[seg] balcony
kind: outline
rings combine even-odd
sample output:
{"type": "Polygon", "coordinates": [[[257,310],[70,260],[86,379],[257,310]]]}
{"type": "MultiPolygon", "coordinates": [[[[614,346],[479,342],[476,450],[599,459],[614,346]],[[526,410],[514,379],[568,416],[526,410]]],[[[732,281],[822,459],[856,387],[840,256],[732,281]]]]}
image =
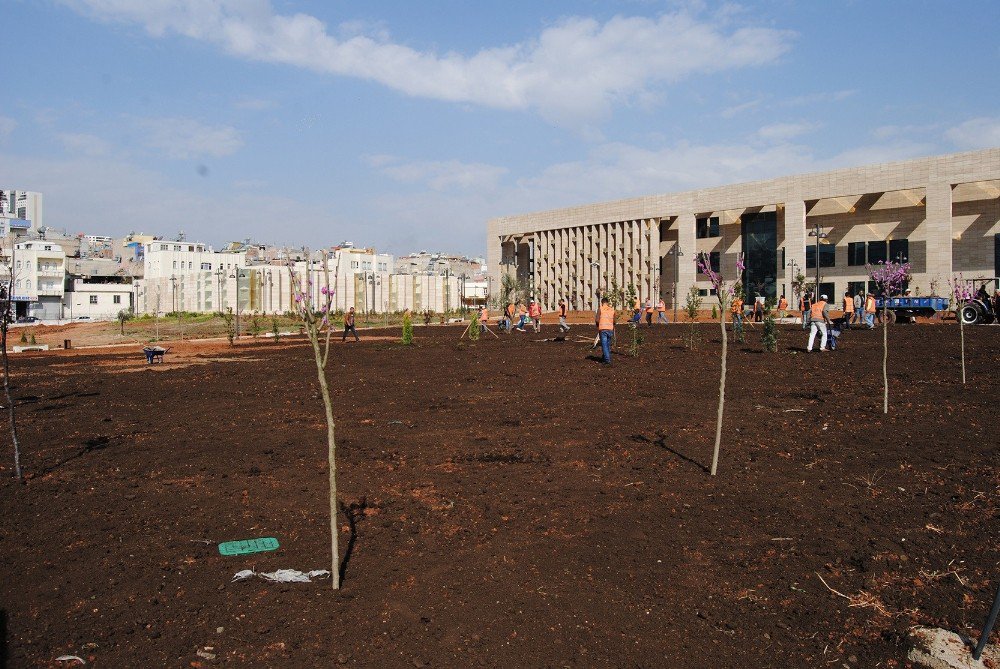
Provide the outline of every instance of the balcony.
{"type": "Polygon", "coordinates": [[[63,295],[63,290],[60,288],[47,287],[45,288],[39,288],[37,291],[37,295],[40,297],[58,297],[63,295]]]}
{"type": "Polygon", "coordinates": [[[61,278],[66,274],[62,268],[47,268],[45,269],[41,269],[37,271],[38,276],[47,277],[56,277],[61,278]]]}

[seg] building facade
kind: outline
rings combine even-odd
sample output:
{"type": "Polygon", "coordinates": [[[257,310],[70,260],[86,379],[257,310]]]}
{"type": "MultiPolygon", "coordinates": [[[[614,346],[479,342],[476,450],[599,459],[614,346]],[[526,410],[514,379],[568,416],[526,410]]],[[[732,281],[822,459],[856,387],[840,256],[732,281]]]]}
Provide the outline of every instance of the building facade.
{"type": "Polygon", "coordinates": [[[32,316],[47,320],[56,320],[62,318],[62,307],[66,267],[65,260],[65,253],[60,245],[43,240],[33,240],[15,243],[12,264],[14,284],[13,299],[15,317],[32,316]]]}
{"type": "Polygon", "coordinates": [[[800,274],[812,284],[819,270],[819,289],[832,299],[866,286],[866,264],[889,260],[908,260],[913,268],[910,288],[918,294],[947,293],[947,283],[956,273],[967,277],[1000,277],[1000,148],[788,177],[680,193],[643,197],[495,219],[488,222],[487,259],[494,282],[505,272],[517,276],[549,310],[564,296],[575,309],[591,309],[596,289],[634,285],[641,299],[661,297],[669,304],[682,303],[692,285],[708,296],[711,283],[697,271],[694,259],[701,253],[728,279],[737,278],[736,259],[743,253],[747,269],[741,278],[749,295],[793,297],[793,284],[800,274]]]}
{"type": "Polygon", "coordinates": [[[44,226],[43,215],[43,199],[41,193],[26,191],[0,189],[0,232],[5,236],[12,234],[16,236],[25,235],[38,232],[44,226]]]}

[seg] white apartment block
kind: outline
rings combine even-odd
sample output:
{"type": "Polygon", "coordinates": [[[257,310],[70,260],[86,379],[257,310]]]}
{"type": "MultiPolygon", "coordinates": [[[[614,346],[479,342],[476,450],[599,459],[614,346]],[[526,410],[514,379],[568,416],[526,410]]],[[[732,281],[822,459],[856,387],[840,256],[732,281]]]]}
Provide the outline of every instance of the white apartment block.
{"type": "Polygon", "coordinates": [[[792,303],[792,283],[800,272],[813,282],[819,264],[819,289],[833,300],[867,286],[866,264],[890,260],[906,260],[913,266],[910,287],[916,294],[947,293],[947,281],[960,272],[967,278],[1000,276],[1000,147],[978,151],[809,174],[678,193],[642,197],[494,219],[488,222],[487,257],[494,283],[507,271],[525,281],[548,310],[565,297],[574,309],[591,309],[597,288],[634,285],[641,299],[661,297],[669,303],[682,302],[692,285],[708,296],[711,284],[697,271],[694,259],[701,253],[729,280],[741,278],[749,295],[786,295],[792,303]],[[736,259],[742,252],[747,266],[743,276],[737,278],[736,259]]]}
{"type": "Polygon", "coordinates": [[[293,267],[294,274],[286,265],[253,265],[229,272],[191,272],[153,279],[145,278],[137,282],[137,308],[139,313],[162,314],[180,311],[200,313],[221,312],[229,309],[241,313],[281,314],[295,310],[294,297],[296,290],[311,294],[314,304],[323,304],[322,287],[329,285],[335,286],[332,307],[335,311],[346,311],[352,306],[358,311],[376,313],[429,310],[438,313],[460,309],[463,288],[458,277],[396,275],[385,272],[324,272],[321,262],[298,261],[293,267]]]}
{"type": "Polygon", "coordinates": [[[235,269],[246,267],[246,251],[234,253],[215,253],[204,244],[182,241],[155,240],[142,243],[142,249],[144,272],[143,276],[148,279],[176,277],[187,274],[214,272],[219,274],[226,273],[232,274],[235,269]]]}
{"type": "MultiPolygon", "coordinates": [[[[12,299],[15,311],[15,317],[26,316],[34,316],[41,319],[59,319],[62,315],[62,303],[64,292],[65,268],[65,253],[60,245],[42,240],[15,242],[13,259],[14,287],[12,299]]],[[[8,276],[1,277],[4,281],[8,280],[8,276]]],[[[2,272],[6,275],[6,266],[2,272]]]]}

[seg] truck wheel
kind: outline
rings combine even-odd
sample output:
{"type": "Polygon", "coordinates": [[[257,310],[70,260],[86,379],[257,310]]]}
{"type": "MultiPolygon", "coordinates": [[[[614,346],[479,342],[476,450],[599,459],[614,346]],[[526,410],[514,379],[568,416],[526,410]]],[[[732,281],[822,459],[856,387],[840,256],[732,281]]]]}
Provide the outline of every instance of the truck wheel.
{"type": "Polygon", "coordinates": [[[890,325],[895,323],[897,319],[895,312],[890,310],[888,310],[880,313],[880,319],[886,321],[890,325]]]}
{"type": "Polygon", "coordinates": [[[978,304],[972,303],[968,303],[961,306],[956,315],[961,319],[963,324],[968,325],[973,325],[980,321],[982,315],[978,304]]]}

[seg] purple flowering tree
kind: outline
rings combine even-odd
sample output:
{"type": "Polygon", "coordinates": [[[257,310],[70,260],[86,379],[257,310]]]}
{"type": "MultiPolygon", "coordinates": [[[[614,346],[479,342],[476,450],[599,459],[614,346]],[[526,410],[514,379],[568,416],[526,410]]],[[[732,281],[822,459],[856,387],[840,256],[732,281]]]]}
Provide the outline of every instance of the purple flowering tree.
{"type": "MultiPolygon", "coordinates": [[[[332,330],[329,319],[334,299],[336,283],[336,272],[331,285],[328,261],[328,253],[324,250],[322,265],[323,283],[317,292],[310,274],[311,261],[307,260],[305,283],[296,275],[293,264],[289,265],[294,295],[294,307],[297,315],[302,321],[313,352],[321,395],[324,406],[327,429],[328,452],[330,523],[332,559],[331,575],[333,588],[339,590],[340,582],[336,489],[335,430],[331,399],[325,373],[328,360],[332,330]]],[[[339,257],[336,266],[339,270],[339,257]]]]}
{"type": "Polygon", "coordinates": [[[888,378],[887,371],[888,349],[888,301],[891,296],[899,294],[904,284],[909,280],[911,267],[908,262],[902,263],[890,261],[888,262],[880,262],[876,265],[866,265],[869,276],[875,286],[877,295],[881,296],[883,302],[882,309],[883,341],[883,374],[884,396],[883,406],[884,414],[888,414],[888,378]]]}
{"type": "MultiPolygon", "coordinates": [[[[735,294],[738,281],[728,284],[722,275],[712,269],[709,255],[702,253],[695,257],[695,261],[699,271],[708,277],[714,288],[718,297],[720,305],[719,319],[722,337],[722,346],[720,368],[720,381],[716,431],[712,462],[710,472],[712,476],[716,476],[720,449],[724,410],[728,344],[725,320],[730,305],[735,294]]],[[[737,258],[736,263],[737,273],[741,275],[746,267],[741,253],[737,258]]]]}
{"type": "Polygon", "coordinates": [[[973,299],[974,293],[968,281],[966,281],[960,273],[950,281],[952,305],[960,325],[960,335],[961,367],[962,383],[966,384],[965,346],[964,348],[964,320],[961,315],[960,311],[963,305],[973,299]]]}

